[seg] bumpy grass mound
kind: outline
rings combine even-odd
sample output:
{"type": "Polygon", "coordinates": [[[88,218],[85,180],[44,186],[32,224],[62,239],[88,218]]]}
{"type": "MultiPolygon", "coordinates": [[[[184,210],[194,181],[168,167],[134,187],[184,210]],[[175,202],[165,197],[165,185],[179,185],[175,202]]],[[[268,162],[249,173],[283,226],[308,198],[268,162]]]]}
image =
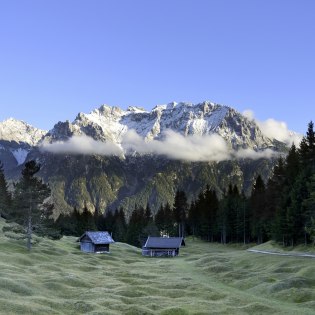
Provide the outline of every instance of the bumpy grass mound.
{"type": "Polygon", "coordinates": [[[0,223],[0,314],[110,314],[122,314],[133,315],[144,314],[178,315],[193,314],[198,315],[219,314],[314,314],[315,288],[315,260],[302,258],[267,256],[249,253],[241,249],[206,243],[197,240],[187,239],[187,248],[182,248],[178,258],[152,258],[142,257],[140,249],[121,243],[111,245],[111,254],[85,254],[81,252],[75,238],[65,237],[58,241],[54,241],[42,238],[35,238],[36,243],[30,253],[26,250],[24,240],[1,231],[6,225],[2,219],[0,223]]]}

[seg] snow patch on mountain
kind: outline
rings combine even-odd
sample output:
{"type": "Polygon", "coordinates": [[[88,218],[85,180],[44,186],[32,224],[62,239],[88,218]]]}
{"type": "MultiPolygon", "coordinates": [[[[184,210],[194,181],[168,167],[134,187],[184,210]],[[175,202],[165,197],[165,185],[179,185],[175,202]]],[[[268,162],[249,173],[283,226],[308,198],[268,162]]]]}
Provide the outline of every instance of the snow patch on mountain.
{"type": "Polygon", "coordinates": [[[41,130],[32,126],[28,124],[23,121],[17,120],[13,118],[10,118],[0,123],[0,139],[7,141],[13,141],[19,143],[25,143],[31,146],[36,146],[48,131],[41,130]]]}
{"type": "MultiPolygon", "coordinates": [[[[232,158],[256,158],[256,156],[271,156],[270,150],[277,150],[276,145],[271,139],[262,132],[259,126],[248,112],[246,117],[230,107],[221,105],[206,101],[198,104],[182,102],[158,105],[149,111],[139,107],[132,106],[125,110],[115,106],[103,105],[87,114],[79,113],[73,122],[59,122],[48,132],[37,129],[23,122],[12,119],[0,123],[0,139],[28,144],[32,146],[39,146],[42,150],[56,153],[93,154],[122,156],[133,153],[164,155],[170,158],[195,161],[220,160],[232,158]],[[213,151],[218,147],[221,153],[216,155],[213,151]],[[226,146],[221,145],[223,140],[226,146]]],[[[26,151],[21,150],[29,147],[22,146],[20,151],[15,151],[18,163],[23,163],[27,155],[26,151]]]]}
{"type": "Polygon", "coordinates": [[[12,153],[16,160],[18,165],[20,165],[24,163],[26,159],[29,152],[30,151],[20,148],[19,148],[15,150],[11,150],[12,153]]]}
{"type": "Polygon", "coordinates": [[[88,114],[80,113],[72,123],[58,123],[53,130],[49,133],[51,137],[50,141],[65,140],[73,136],[87,135],[97,141],[110,142],[120,146],[124,137],[128,131],[133,130],[142,138],[146,141],[161,140],[165,135],[167,130],[171,130],[184,136],[194,135],[203,136],[214,134],[220,135],[227,143],[230,148],[236,149],[249,147],[256,150],[270,148],[274,145],[271,140],[262,134],[255,122],[246,118],[236,111],[229,107],[220,105],[210,102],[205,102],[196,104],[181,102],[179,103],[173,102],[168,104],[158,105],[150,112],[138,107],[130,107],[126,110],[116,107],[104,105],[88,114]]]}

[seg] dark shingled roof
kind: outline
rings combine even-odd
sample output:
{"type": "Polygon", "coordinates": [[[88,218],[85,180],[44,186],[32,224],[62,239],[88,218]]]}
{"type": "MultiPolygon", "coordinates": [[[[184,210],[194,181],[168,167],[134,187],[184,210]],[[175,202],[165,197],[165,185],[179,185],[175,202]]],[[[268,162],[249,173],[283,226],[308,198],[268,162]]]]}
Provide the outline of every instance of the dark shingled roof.
{"type": "Polygon", "coordinates": [[[180,248],[181,246],[185,246],[185,242],[183,238],[181,237],[153,237],[149,236],[144,246],[146,248],[180,248]]]}
{"type": "Polygon", "coordinates": [[[88,236],[91,240],[93,244],[109,244],[114,243],[114,241],[109,233],[105,231],[99,232],[95,232],[87,231],[80,237],[79,242],[84,236],[88,236]]]}

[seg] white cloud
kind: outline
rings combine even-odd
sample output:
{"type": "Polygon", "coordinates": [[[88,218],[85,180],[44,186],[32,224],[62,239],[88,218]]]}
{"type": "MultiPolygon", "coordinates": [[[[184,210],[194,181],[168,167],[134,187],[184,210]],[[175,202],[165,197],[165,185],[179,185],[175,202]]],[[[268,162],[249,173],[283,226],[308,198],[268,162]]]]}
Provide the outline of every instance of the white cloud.
{"type": "Polygon", "coordinates": [[[266,158],[268,159],[279,156],[280,153],[272,150],[271,149],[267,149],[262,151],[255,151],[252,149],[249,148],[245,149],[241,149],[232,153],[237,159],[251,159],[256,160],[262,158],[266,158]]]}
{"type": "Polygon", "coordinates": [[[123,140],[123,147],[128,150],[129,149],[136,151],[141,154],[150,154],[150,153],[167,156],[168,158],[189,161],[220,161],[230,159],[230,153],[226,143],[223,138],[218,135],[212,135],[202,136],[192,135],[187,137],[168,129],[163,135],[163,140],[158,140],[146,141],[142,138],[133,130],[130,130],[125,136],[123,140]]]}
{"type": "Polygon", "coordinates": [[[94,154],[106,156],[114,155],[119,156],[131,154],[135,152],[142,155],[147,154],[151,154],[165,156],[171,159],[195,162],[210,161],[221,161],[235,159],[242,159],[246,158],[250,159],[269,158],[274,157],[276,153],[269,149],[257,152],[251,149],[243,149],[236,151],[230,150],[223,138],[216,134],[203,136],[195,135],[184,136],[171,130],[164,131],[161,139],[148,141],[137,134],[135,130],[129,130],[124,136],[120,147],[113,143],[97,141],[85,135],[79,136],[74,136],[66,141],[59,141],[52,143],[46,143],[42,145],[41,150],[57,154],[94,154]]]}
{"type": "Polygon", "coordinates": [[[299,145],[302,139],[302,135],[296,133],[289,130],[286,123],[282,121],[278,121],[274,119],[270,118],[265,121],[261,121],[257,120],[254,116],[254,112],[251,110],[245,110],[243,113],[244,116],[251,120],[255,120],[256,123],[264,135],[271,139],[275,139],[282,142],[286,143],[290,147],[294,141],[296,146],[300,146],[299,145]]]}
{"type": "Polygon", "coordinates": [[[254,112],[252,110],[248,109],[244,111],[243,110],[243,114],[242,112],[243,116],[244,116],[250,120],[254,120],[254,112]]]}
{"type": "Polygon", "coordinates": [[[85,135],[80,136],[72,136],[69,140],[65,141],[59,141],[52,143],[45,143],[41,146],[41,150],[53,153],[62,154],[95,154],[107,156],[112,155],[122,155],[122,151],[115,143],[97,141],[85,135]]]}

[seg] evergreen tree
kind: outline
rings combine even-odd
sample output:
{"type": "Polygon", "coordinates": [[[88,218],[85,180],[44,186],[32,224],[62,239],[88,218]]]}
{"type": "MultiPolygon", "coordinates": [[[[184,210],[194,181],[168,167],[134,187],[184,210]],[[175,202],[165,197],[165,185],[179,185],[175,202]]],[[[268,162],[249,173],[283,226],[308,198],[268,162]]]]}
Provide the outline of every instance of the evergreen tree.
{"type": "Polygon", "coordinates": [[[266,196],[265,185],[260,175],[258,176],[252,190],[250,201],[251,217],[251,223],[252,237],[256,240],[258,244],[262,243],[266,239],[265,222],[266,200],[266,196]]]}
{"type": "Polygon", "coordinates": [[[104,220],[102,224],[102,230],[107,231],[112,233],[114,229],[115,221],[114,215],[113,215],[112,211],[107,211],[105,215],[104,220]]]}
{"type": "Polygon", "coordinates": [[[232,186],[230,183],[227,194],[224,197],[221,203],[221,232],[223,239],[223,243],[230,242],[234,242],[239,241],[243,237],[242,233],[243,213],[243,206],[241,198],[237,186],[232,186]]]}
{"type": "Polygon", "coordinates": [[[239,231],[240,239],[242,239],[244,246],[250,239],[250,227],[249,212],[249,208],[248,201],[244,193],[243,191],[240,197],[240,220],[241,222],[239,226],[239,231]]]}
{"type": "Polygon", "coordinates": [[[198,212],[199,213],[201,222],[203,222],[202,235],[209,241],[213,241],[216,234],[218,230],[217,223],[217,215],[219,207],[219,202],[215,191],[210,189],[209,186],[207,186],[202,199],[201,208],[198,212]]]}
{"type": "Polygon", "coordinates": [[[81,228],[82,228],[79,234],[81,234],[81,235],[86,231],[93,231],[97,230],[96,224],[95,223],[95,219],[94,215],[90,212],[86,206],[85,206],[81,215],[80,216],[80,222],[82,223],[81,228]]]}
{"type": "Polygon", "coordinates": [[[183,191],[178,190],[176,193],[175,198],[173,210],[175,222],[177,223],[178,229],[178,236],[180,237],[184,237],[185,235],[185,229],[186,217],[188,209],[187,198],[185,192],[183,191]]]}
{"type": "Polygon", "coordinates": [[[9,193],[8,186],[4,173],[3,165],[1,161],[0,162],[0,217],[4,217],[7,218],[10,211],[11,203],[11,194],[9,193]]]}
{"type": "Polygon", "coordinates": [[[79,236],[77,232],[77,228],[78,222],[76,221],[77,217],[74,214],[75,209],[71,214],[60,214],[54,224],[55,228],[59,230],[61,234],[62,235],[75,236],[79,236]]]}
{"type": "Polygon", "coordinates": [[[164,209],[165,227],[165,231],[167,235],[171,236],[175,236],[177,235],[177,231],[175,227],[175,223],[174,214],[168,202],[165,206],[164,209]]]}
{"type": "Polygon", "coordinates": [[[14,195],[12,216],[15,221],[24,225],[25,227],[27,242],[27,247],[30,251],[31,245],[32,235],[34,231],[38,232],[42,231],[48,224],[52,209],[51,203],[50,205],[47,200],[50,195],[50,189],[42,180],[35,176],[40,170],[40,165],[33,161],[31,161],[26,163],[22,172],[22,177],[19,182],[15,186],[15,190],[14,195]]]}
{"type": "MultiPolygon", "coordinates": [[[[307,187],[307,195],[309,196],[302,201],[302,206],[304,218],[305,231],[314,242],[315,240],[313,237],[314,236],[312,230],[315,226],[314,227],[315,213],[315,172],[310,179],[308,181],[306,185],[307,187]]],[[[307,240],[307,235],[304,236],[305,243],[307,243],[308,239],[307,240]]]]}
{"type": "Polygon", "coordinates": [[[287,221],[285,207],[286,201],[288,193],[285,183],[286,182],[285,165],[284,158],[280,157],[277,164],[274,168],[273,172],[273,176],[269,180],[267,185],[266,198],[266,209],[269,209],[269,212],[274,219],[270,221],[272,221],[270,225],[270,234],[272,235],[273,239],[284,244],[287,233],[287,221]]]}
{"type": "Polygon", "coordinates": [[[198,231],[199,223],[199,218],[198,214],[197,201],[193,201],[190,206],[189,208],[188,215],[188,220],[189,234],[194,235],[192,236],[197,236],[199,235],[198,231]]]}
{"type": "Polygon", "coordinates": [[[113,222],[114,222],[113,227],[112,234],[113,232],[113,237],[115,241],[125,242],[126,241],[126,237],[127,227],[125,216],[123,208],[121,207],[118,211],[116,208],[116,210],[113,217],[113,222]]]}
{"type": "Polygon", "coordinates": [[[305,213],[305,209],[303,206],[303,201],[308,198],[309,194],[308,192],[306,178],[304,177],[304,173],[301,173],[296,180],[291,190],[290,195],[290,203],[286,209],[287,225],[287,242],[292,246],[305,240],[305,230],[306,222],[305,213]]]}
{"type": "Polygon", "coordinates": [[[96,229],[99,231],[108,231],[108,229],[106,223],[105,214],[103,213],[99,213],[99,211],[96,211],[94,214],[96,229]]]}
{"type": "MultiPolygon", "coordinates": [[[[227,243],[228,229],[228,214],[229,216],[228,209],[228,205],[227,207],[228,199],[228,195],[225,191],[223,197],[220,201],[219,204],[219,212],[217,220],[218,220],[218,226],[220,234],[220,240],[221,244],[225,244],[227,243]]],[[[228,190],[231,191],[231,189],[228,190]]]]}
{"type": "Polygon", "coordinates": [[[127,243],[139,247],[143,246],[142,231],[146,225],[145,210],[141,207],[136,206],[134,210],[131,215],[128,226],[126,235],[126,239],[127,243]]]}
{"type": "Polygon", "coordinates": [[[196,235],[206,240],[208,235],[209,227],[209,223],[207,219],[207,205],[205,195],[205,191],[201,191],[199,194],[197,199],[195,203],[195,210],[194,208],[195,213],[194,214],[190,214],[195,221],[195,231],[196,235]]]}
{"type": "Polygon", "coordinates": [[[165,211],[163,206],[161,203],[161,205],[155,216],[154,220],[155,224],[161,233],[161,234],[165,234],[166,228],[166,222],[165,211]]]}
{"type": "Polygon", "coordinates": [[[309,175],[315,172],[315,142],[314,125],[312,121],[308,124],[308,128],[306,136],[301,140],[300,146],[299,153],[301,157],[301,163],[303,168],[306,172],[309,175]]]}
{"type": "Polygon", "coordinates": [[[315,244],[315,219],[312,217],[311,216],[310,224],[305,228],[306,232],[310,237],[311,241],[312,239],[313,247],[315,244]]]}
{"type": "Polygon", "coordinates": [[[145,210],[145,215],[144,213],[145,219],[145,223],[147,224],[152,223],[153,219],[152,212],[148,203],[145,210]]]}
{"type": "Polygon", "coordinates": [[[290,149],[288,154],[286,158],[285,168],[286,180],[288,185],[291,186],[295,183],[297,177],[300,172],[300,161],[299,154],[297,150],[295,145],[293,144],[290,149]]]}
{"type": "Polygon", "coordinates": [[[143,244],[146,240],[148,236],[159,236],[159,230],[154,221],[153,217],[149,204],[147,204],[144,215],[144,228],[142,229],[140,238],[144,241],[142,241],[143,244]]]}
{"type": "Polygon", "coordinates": [[[308,126],[307,137],[306,135],[309,148],[309,160],[311,165],[311,169],[314,174],[315,170],[315,138],[314,127],[314,123],[311,121],[308,126]]]}

